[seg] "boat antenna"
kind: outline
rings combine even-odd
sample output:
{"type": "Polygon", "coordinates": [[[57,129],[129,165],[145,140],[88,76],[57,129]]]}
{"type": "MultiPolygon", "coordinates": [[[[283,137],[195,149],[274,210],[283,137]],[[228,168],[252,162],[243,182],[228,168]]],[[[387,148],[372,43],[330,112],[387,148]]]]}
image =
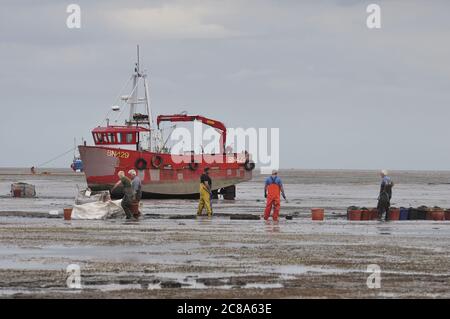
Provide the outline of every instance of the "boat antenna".
{"type": "Polygon", "coordinates": [[[130,112],[128,126],[129,124],[130,126],[133,121],[133,117],[136,109],[136,105],[137,105],[139,101],[137,89],[139,82],[140,73],[139,72],[139,45],[137,45],[137,61],[135,64],[135,70],[134,68],[135,74],[134,73],[132,77],[133,79],[133,89],[130,96],[131,98],[131,102],[127,102],[130,104],[130,112]]]}
{"type": "Polygon", "coordinates": [[[137,72],[139,76],[140,61],[139,50],[139,44],[137,44],[137,72]]]}

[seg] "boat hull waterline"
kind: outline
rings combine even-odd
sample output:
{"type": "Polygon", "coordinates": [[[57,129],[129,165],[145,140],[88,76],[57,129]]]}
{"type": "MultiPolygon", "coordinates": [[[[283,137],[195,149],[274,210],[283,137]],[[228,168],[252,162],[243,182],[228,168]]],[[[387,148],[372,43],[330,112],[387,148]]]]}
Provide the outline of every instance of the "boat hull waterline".
{"type": "MultiPolygon", "coordinates": [[[[252,171],[245,168],[245,159],[239,159],[238,154],[221,155],[199,154],[188,156],[186,162],[186,155],[174,155],[163,153],[156,153],[148,151],[140,151],[94,146],[79,146],[79,152],[84,165],[84,172],[88,186],[93,190],[110,190],[118,180],[117,173],[121,171],[127,172],[131,169],[135,169],[142,180],[143,198],[194,198],[198,196],[199,190],[199,181],[205,167],[210,168],[210,175],[213,181],[212,190],[215,191],[241,183],[252,179],[252,171]],[[146,163],[138,169],[136,164],[146,163]],[[154,166],[155,158],[160,159],[154,166]]],[[[112,195],[121,196],[120,188],[112,195]]]]}

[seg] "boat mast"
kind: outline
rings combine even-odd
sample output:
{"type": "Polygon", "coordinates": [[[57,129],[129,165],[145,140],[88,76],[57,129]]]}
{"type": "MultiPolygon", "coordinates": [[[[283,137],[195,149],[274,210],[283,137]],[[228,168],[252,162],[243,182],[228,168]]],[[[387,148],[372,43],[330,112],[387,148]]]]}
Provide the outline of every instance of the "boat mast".
{"type": "Polygon", "coordinates": [[[151,152],[153,144],[154,145],[156,145],[156,140],[152,142],[152,137],[155,137],[152,133],[153,125],[153,119],[150,106],[149,93],[149,89],[147,79],[147,75],[145,74],[144,73],[143,77],[145,92],[145,96],[146,110],[149,118],[148,119],[148,123],[150,131],[149,133],[148,140],[148,148],[151,152]]]}
{"type": "Polygon", "coordinates": [[[132,77],[133,79],[133,85],[131,94],[128,97],[127,101],[130,106],[130,111],[129,118],[126,124],[129,126],[142,124],[148,126],[149,130],[150,130],[148,138],[148,150],[151,150],[153,145],[157,145],[157,141],[152,142],[152,137],[154,137],[152,133],[153,124],[153,120],[150,108],[149,95],[149,86],[147,80],[147,75],[145,71],[141,72],[140,67],[140,58],[139,45],[137,45],[137,61],[135,64],[134,72],[132,77]],[[136,114],[137,105],[145,103],[146,118],[138,117],[143,114],[136,114]],[[144,97],[139,98],[138,91],[138,87],[141,80],[143,81],[144,91],[144,97]]]}

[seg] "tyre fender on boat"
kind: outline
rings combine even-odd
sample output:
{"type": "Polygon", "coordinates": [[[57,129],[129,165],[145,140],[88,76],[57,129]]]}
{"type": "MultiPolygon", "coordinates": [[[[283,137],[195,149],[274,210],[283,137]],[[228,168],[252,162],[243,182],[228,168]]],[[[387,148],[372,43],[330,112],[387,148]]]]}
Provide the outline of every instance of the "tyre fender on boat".
{"type": "Polygon", "coordinates": [[[244,164],[244,166],[245,170],[250,171],[254,169],[255,167],[255,163],[253,161],[247,160],[246,160],[244,164]]]}
{"type": "Polygon", "coordinates": [[[163,161],[162,157],[158,155],[154,155],[151,160],[151,163],[154,168],[160,168],[163,163],[163,161]]]}
{"type": "Polygon", "coordinates": [[[147,167],[147,161],[145,159],[141,158],[140,158],[136,160],[135,165],[136,169],[141,170],[145,170],[147,167]]]}

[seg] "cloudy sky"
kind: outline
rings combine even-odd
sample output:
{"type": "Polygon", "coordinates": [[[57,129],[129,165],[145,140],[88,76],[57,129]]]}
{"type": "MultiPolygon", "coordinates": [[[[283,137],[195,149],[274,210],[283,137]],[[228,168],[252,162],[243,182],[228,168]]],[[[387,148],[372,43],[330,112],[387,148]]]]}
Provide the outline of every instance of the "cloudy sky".
{"type": "MultiPolygon", "coordinates": [[[[44,162],[70,148],[74,138],[86,137],[91,144],[90,130],[102,120],[130,73],[135,57],[135,44],[140,43],[143,62],[150,74],[152,106],[155,114],[166,114],[186,110],[221,120],[231,127],[279,127],[281,139],[280,146],[281,167],[288,168],[450,169],[450,5],[449,1],[400,0],[380,1],[335,0],[323,1],[270,0],[226,1],[73,1],[81,6],[81,29],[68,29],[66,25],[68,1],[22,1],[2,0],[0,7],[0,130],[1,166],[32,166],[44,162]],[[368,29],[366,8],[371,2],[381,5],[381,29],[368,29]]],[[[70,166],[70,154],[50,165],[60,167],[70,166]]]]}

